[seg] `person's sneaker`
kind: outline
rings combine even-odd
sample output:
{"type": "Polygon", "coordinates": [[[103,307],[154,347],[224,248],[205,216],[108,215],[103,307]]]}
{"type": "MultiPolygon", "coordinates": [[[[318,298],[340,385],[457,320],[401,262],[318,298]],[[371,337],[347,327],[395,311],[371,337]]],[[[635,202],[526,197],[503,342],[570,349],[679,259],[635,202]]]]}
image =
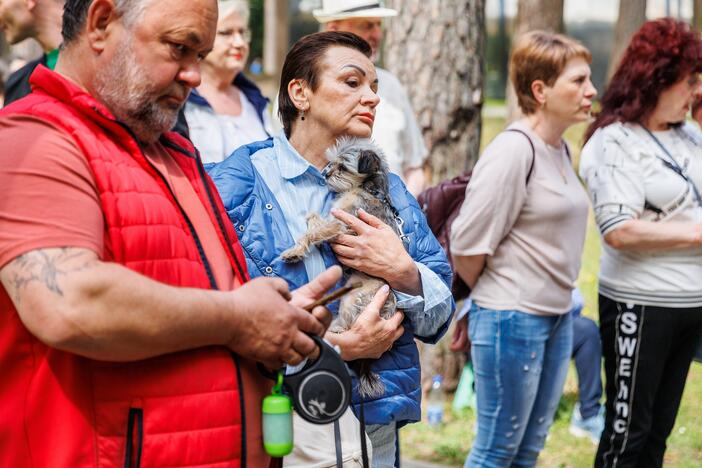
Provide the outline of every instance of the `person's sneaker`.
{"type": "Polygon", "coordinates": [[[571,417],[571,421],[569,431],[573,436],[580,438],[586,437],[590,439],[594,444],[598,444],[604,428],[604,408],[602,405],[599,412],[596,415],[586,419],[583,419],[580,412],[580,407],[579,403],[576,403],[571,417]]]}

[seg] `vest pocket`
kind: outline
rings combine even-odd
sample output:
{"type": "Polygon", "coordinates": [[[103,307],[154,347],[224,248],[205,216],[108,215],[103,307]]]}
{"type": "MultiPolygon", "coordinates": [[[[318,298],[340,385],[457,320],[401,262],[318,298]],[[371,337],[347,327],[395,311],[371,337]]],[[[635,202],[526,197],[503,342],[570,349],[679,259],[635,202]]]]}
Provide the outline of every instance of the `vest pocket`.
{"type": "Polygon", "coordinates": [[[141,459],[143,434],[143,409],[139,408],[130,408],[129,411],[127,428],[125,452],[124,468],[139,468],[141,459]]]}

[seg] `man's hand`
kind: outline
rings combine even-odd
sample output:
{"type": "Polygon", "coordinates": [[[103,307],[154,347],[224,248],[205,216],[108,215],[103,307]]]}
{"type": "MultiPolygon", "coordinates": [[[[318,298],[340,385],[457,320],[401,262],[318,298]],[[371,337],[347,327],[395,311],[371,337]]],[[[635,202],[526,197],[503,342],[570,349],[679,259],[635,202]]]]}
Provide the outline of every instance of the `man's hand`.
{"type": "Polygon", "coordinates": [[[452,339],[450,346],[450,350],[456,352],[466,352],[470,350],[470,342],[468,338],[468,315],[467,315],[456,322],[452,339]]]}
{"type": "Polygon", "coordinates": [[[235,315],[229,341],[226,346],[239,355],[261,362],[270,368],[278,368],[285,364],[296,365],[316,350],[316,345],[308,335],[323,335],[327,326],[314,315],[291,303],[292,296],[285,281],[278,278],[256,278],[230,293],[232,300],[232,311],[235,315]]]}
{"type": "Polygon", "coordinates": [[[342,358],[347,361],[363,358],[377,359],[384,353],[391,349],[394,342],[401,337],[404,332],[404,328],[401,324],[404,317],[403,313],[399,310],[390,318],[386,320],[380,316],[380,312],[389,294],[389,288],[385,286],[375,294],[373,299],[359,316],[350,329],[340,334],[327,333],[326,338],[334,344],[339,345],[342,358]]]}
{"type": "Polygon", "coordinates": [[[393,289],[412,295],[421,295],[421,281],[419,272],[413,260],[404,247],[401,240],[392,228],[376,217],[362,210],[358,211],[358,218],[342,210],[335,209],[330,213],[344,223],[358,235],[339,235],[331,242],[331,246],[339,261],[344,265],[387,281],[393,289]]]}

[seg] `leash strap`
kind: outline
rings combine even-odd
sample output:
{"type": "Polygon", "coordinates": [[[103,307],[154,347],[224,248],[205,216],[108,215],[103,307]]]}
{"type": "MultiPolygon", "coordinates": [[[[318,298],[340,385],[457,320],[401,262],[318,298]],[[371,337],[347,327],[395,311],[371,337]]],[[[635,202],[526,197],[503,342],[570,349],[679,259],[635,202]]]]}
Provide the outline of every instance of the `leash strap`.
{"type": "Polygon", "coordinates": [[[336,462],[337,468],[343,468],[342,449],[341,441],[340,426],[337,418],[333,423],[335,444],[336,454],[336,462]]]}
{"type": "Polygon", "coordinates": [[[368,457],[368,450],[366,442],[365,420],[364,411],[364,405],[361,399],[359,412],[360,418],[360,430],[361,442],[362,456],[363,468],[370,468],[368,457]]]}

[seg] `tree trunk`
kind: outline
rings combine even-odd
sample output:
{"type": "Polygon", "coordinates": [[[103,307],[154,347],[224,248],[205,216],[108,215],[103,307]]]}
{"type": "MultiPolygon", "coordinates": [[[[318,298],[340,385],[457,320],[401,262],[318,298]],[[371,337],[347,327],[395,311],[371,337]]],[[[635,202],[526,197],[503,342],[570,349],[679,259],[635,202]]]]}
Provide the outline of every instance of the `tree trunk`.
{"type": "Polygon", "coordinates": [[[9,48],[6,42],[3,31],[0,31],[0,80],[3,80],[7,78],[6,74],[7,68],[9,65],[9,48]]]}
{"type": "MultiPolygon", "coordinates": [[[[512,37],[512,42],[513,46],[518,37],[527,32],[535,30],[542,30],[560,33],[565,31],[563,16],[564,4],[564,0],[519,0],[516,20],[512,37]]],[[[509,78],[506,91],[507,119],[507,123],[511,122],[521,117],[521,112],[518,106],[515,91],[509,78]]]]}
{"type": "Polygon", "coordinates": [[[607,76],[608,81],[617,69],[622,55],[629,43],[632,36],[646,20],[646,8],[647,4],[646,0],[620,0],[618,18],[615,27],[613,45],[609,61],[607,76]]]}
{"type": "Polygon", "coordinates": [[[388,20],[385,47],[385,63],[390,71],[396,74],[406,88],[430,153],[429,162],[433,183],[455,175],[473,166],[479,153],[483,91],[485,36],[485,0],[394,0],[388,3],[400,12],[398,17],[388,20]]]}
{"type": "Polygon", "coordinates": [[[693,8],[692,25],[694,29],[698,31],[702,31],[702,0],[693,0],[693,8]]]}
{"type": "Polygon", "coordinates": [[[263,65],[265,73],[272,76],[275,76],[280,74],[288,48],[289,34],[289,27],[287,2],[281,2],[274,0],[264,0],[264,34],[263,65]]]}

